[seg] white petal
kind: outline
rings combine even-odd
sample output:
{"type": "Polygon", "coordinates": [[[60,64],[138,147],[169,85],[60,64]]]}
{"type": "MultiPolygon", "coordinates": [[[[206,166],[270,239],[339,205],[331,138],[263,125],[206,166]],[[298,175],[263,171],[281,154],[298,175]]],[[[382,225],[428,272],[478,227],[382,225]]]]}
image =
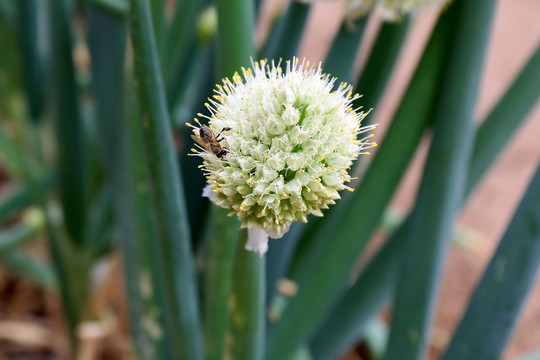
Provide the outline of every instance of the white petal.
{"type": "Polygon", "coordinates": [[[202,196],[205,197],[209,198],[210,201],[218,206],[226,208],[226,206],[221,205],[218,203],[214,193],[209,185],[206,185],[203,189],[202,196]]]}
{"type": "Polygon", "coordinates": [[[248,240],[245,246],[245,250],[253,251],[259,253],[261,257],[267,252],[268,248],[268,235],[264,229],[255,226],[248,228],[248,240]]]}

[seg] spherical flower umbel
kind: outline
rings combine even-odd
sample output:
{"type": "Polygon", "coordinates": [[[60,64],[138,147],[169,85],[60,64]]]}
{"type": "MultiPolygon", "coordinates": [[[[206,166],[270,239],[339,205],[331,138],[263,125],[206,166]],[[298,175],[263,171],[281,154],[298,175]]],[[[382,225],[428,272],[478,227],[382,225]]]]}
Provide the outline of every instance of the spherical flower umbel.
{"type": "Polygon", "coordinates": [[[287,62],[285,73],[280,66],[282,62],[269,65],[266,61],[252,62],[253,69],[242,69],[244,79],[236,72],[232,80],[224,79],[222,85],[217,85],[214,96],[206,105],[211,115],[197,114],[209,121],[205,126],[196,118],[197,126],[186,124],[193,127],[194,137],[200,147],[191,150],[204,159],[202,167],[207,178],[208,185],[205,192],[217,205],[230,209],[230,215],[237,215],[243,227],[251,230],[247,249],[263,253],[267,250],[267,235],[273,238],[281,237],[294,221],[306,222],[309,214],[323,216],[322,211],[339,199],[341,190],[353,190],[346,185],[351,179],[348,170],[355,159],[361,154],[369,154],[364,150],[377,145],[371,141],[372,135],[362,135],[375,127],[360,125],[366,113],[352,107],[352,102],[360,96],[353,95],[351,86],[343,83],[334,91],[334,86],[336,79],[322,73],[322,69],[294,59],[287,62]]]}

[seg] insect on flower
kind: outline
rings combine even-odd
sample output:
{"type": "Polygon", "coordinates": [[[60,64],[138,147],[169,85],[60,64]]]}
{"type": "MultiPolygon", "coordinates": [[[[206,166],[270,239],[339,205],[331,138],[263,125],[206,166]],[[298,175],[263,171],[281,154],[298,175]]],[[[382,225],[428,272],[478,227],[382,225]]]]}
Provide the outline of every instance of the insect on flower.
{"type": "Polygon", "coordinates": [[[215,136],[210,128],[204,125],[198,128],[191,125],[192,124],[186,124],[194,129],[194,134],[196,135],[191,135],[192,139],[202,147],[212,154],[214,154],[217,158],[221,158],[227,154],[227,150],[219,143],[225,138],[222,135],[223,132],[233,130],[229,127],[225,127],[215,136]]]}

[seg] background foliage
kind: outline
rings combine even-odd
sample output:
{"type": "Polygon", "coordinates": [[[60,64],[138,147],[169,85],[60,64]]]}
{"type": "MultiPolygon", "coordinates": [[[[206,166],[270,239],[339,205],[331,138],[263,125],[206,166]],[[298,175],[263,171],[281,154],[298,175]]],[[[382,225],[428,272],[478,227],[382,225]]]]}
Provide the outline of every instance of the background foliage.
{"type": "MultiPolygon", "coordinates": [[[[98,317],[88,302],[94,286],[92,279],[100,262],[118,249],[122,253],[125,290],[135,357],[142,359],[236,359],[241,360],[334,359],[362,341],[369,359],[424,359],[441,277],[457,213],[540,96],[540,46],[489,114],[476,123],[474,112],[496,5],[496,0],[456,0],[442,11],[379,148],[369,164],[360,160],[351,170],[361,175],[353,194],[347,194],[321,218],[293,226],[283,239],[271,241],[269,253],[263,259],[243,249],[247,233],[240,231],[238,222],[200,196],[205,180],[197,167],[200,159],[187,156],[192,140],[183,124],[201,110],[215,83],[250,64],[250,58],[290,59],[297,53],[311,5],[293,2],[276,18],[261,50],[254,47],[252,36],[261,1],[235,0],[165,2],[161,0],[5,0],[0,3],[0,120],[0,157],[2,171],[15,185],[3,194],[0,206],[0,264],[61,297],[73,355],[82,351],[77,329],[81,323],[98,317]],[[357,262],[372,235],[381,228],[391,200],[422,138],[431,142],[414,208],[398,225],[390,227],[387,240],[358,275],[357,262]],[[51,257],[50,264],[35,258],[23,245],[45,236],[51,257]],[[391,303],[393,310],[391,321],[381,322],[379,315],[391,303]]],[[[535,175],[472,298],[466,312],[442,359],[492,359],[500,357],[540,265],[540,169],[535,175]]],[[[410,14],[396,23],[382,23],[359,78],[353,72],[358,47],[362,44],[367,18],[343,21],[324,62],[324,71],[354,84],[364,96],[357,105],[377,109],[414,18],[410,14]]]]}

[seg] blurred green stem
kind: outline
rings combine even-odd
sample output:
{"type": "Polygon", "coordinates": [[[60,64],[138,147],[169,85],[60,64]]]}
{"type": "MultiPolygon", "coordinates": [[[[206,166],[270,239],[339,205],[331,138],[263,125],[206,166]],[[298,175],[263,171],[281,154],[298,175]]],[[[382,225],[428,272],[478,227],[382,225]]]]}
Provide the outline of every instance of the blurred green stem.
{"type": "Polygon", "coordinates": [[[540,50],[540,42],[535,51],[514,81],[497,104],[482,123],[477,132],[471,162],[470,172],[466,188],[467,194],[470,194],[488,168],[497,157],[503,147],[511,137],[528,113],[535,105],[540,95],[540,50]]]}
{"type": "Polygon", "coordinates": [[[122,18],[126,17],[129,11],[129,0],[87,0],[89,4],[94,6],[99,9],[117,17],[122,18]]]}
{"type": "Polygon", "coordinates": [[[70,240],[74,245],[79,246],[83,244],[86,213],[86,205],[87,175],[85,171],[86,167],[85,142],[82,133],[82,125],[79,112],[77,92],[75,84],[75,75],[72,54],[72,48],[70,30],[71,14],[64,0],[51,0],[51,20],[53,44],[52,62],[54,79],[51,90],[53,95],[54,115],[56,122],[56,142],[58,146],[58,179],[65,226],[70,240]]]}
{"type": "MultiPolygon", "coordinates": [[[[186,68],[186,63],[192,55],[189,50],[193,36],[198,13],[205,1],[197,0],[184,0],[182,1],[177,1],[173,18],[169,29],[167,33],[166,46],[162,53],[164,68],[163,68],[167,92],[169,95],[174,87],[187,85],[181,82],[182,75],[186,68]]],[[[168,104],[172,106],[172,101],[168,104]]]]}
{"type": "Polygon", "coordinates": [[[272,240],[272,244],[269,249],[266,255],[266,289],[266,305],[271,307],[276,290],[276,286],[280,278],[285,275],[285,272],[288,268],[291,262],[302,232],[304,229],[304,224],[299,222],[294,222],[289,230],[282,238],[272,240]]]}
{"type": "Polygon", "coordinates": [[[270,343],[266,359],[284,358],[300,344],[312,335],[324,318],[349,280],[349,274],[365,244],[376,227],[416,148],[433,112],[438,91],[441,69],[443,65],[445,43],[441,39],[446,39],[446,26],[442,26],[437,33],[402,102],[395,118],[382,144],[358,189],[349,197],[343,199],[330,211],[325,220],[318,222],[305,233],[300,244],[288,276],[299,283],[300,293],[292,299],[280,322],[270,329],[270,343]],[[369,211],[365,210],[368,203],[369,211]]]}
{"type": "MultiPolygon", "coordinates": [[[[424,130],[433,114],[440,90],[442,77],[448,53],[448,44],[454,19],[451,13],[446,12],[441,16],[421,59],[387,133],[353,200],[364,205],[367,197],[359,197],[367,189],[366,194],[375,194],[379,191],[378,199],[370,199],[372,213],[375,209],[379,219],[382,214],[413,156],[424,130]]],[[[355,283],[333,308],[311,343],[317,360],[330,359],[337,356],[361,336],[366,323],[382,305],[381,299],[387,299],[391,292],[391,287],[378,285],[392,283],[396,275],[394,271],[385,271],[390,267],[394,270],[401,246],[384,247],[377,256],[377,262],[372,261],[360,276],[355,283]],[[371,290],[366,292],[367,287],[371,290]]],[[[377,223],[368,224],[358,219],[356,226],[367,231],[364,236],[370,237],[377,223]]]]}
{"type": "Polygon", "coordinates": [[[264,59],[273,59],[279,62],[279,59],[290,60],[296,55],[300,42],[311,5],[292,0],[289,4],[284,14],[276,21],[268,38],[260,54],[259,58],[264,59]]]}
{"type": "Polygon", "coordinates": [[[232,77],[236,71],[240,71],[242,66],[249,67],[250,63],[250,57],[254,56],[255,52],[252,37],[254,25],[254,5],[252,0],[217,0],[218,20],[218,78],[232,77]]]}
{"type": "Polygon", "coordinates": [[[130,28],[135,60],[135,84],[138,96],[140,117],[130,124],[144,133],[142,137],[145,151],[145,161],[149,169],[153,208],[156,220],[160,261],[162,265],[167,299],[172,315],[171,321],[175,327],[172,337],[179,342],[184,358],[191,360],[199,360],[203,358],[202,334],[192,255],[190,232],[184,199],[183,186],[179,173],[178,161],[174,150],[171,127],[153,30],[148,0],[131,0],[130,28]]]}
{"type": "Polygon", "coordinates": [[[15,275],[28,279],[37,285],[47,290],[53,291],[57,290],[58,282],[53,269],[40,261],[29,256],[23,250],[15,248],[5,252],[0,252],[0,264],[15,275]]]}
{"type": "Polygon", "coordinates": [[[337,77],[339,82],[344,82],[351,83],[353,76],[353,68],[356,58],[357,53],[363,37],[365,27],[368,20],[368,17],[363,17],[355,24],[350,23],[350,21],[344,19],[338,33],[334,39],[331,47],[323,66],[324,72],[332,75],[332,77],[337,77]]]}
{"type": "MultiPolygon", "coordinates": [[[[326,351],[341,351],[361,337],[368,319],[381,310],[390,299],[397,275],[397,263],[407,237],[410,219],[408,218],[390,237],[382,248],[373,258],[352,287],[334,308],[312,343],[313,348],[319,359],[323,359],[326,351]],[[369,293],[364,292],[366,288],[370,289],[369,293]]],[[[534,78],[540,76],[540,46],[496,106],[482,123],[477,132],[467,182],[467,194],[463,202],[465,202],[485,173],[511,138],[509,134],[513,133],[526,117],[526,115],[540,96],[540,89],[535,84],[534,78]],[[528,79],[534,80],[529,83],[528,79]]],[[[441,45],[447,41],[440,41],[441,45]]]]}
{"type": "MultiPolygon", "coordinates": [[[[376,109],[394,69],[403,44],[409,29],[411,21],[411,16],[409,15],[397,23],[393,23],[383,22],[379,31],[376,39],[365,66],[362,72],[355,88],[357,92],[363,94],[362,98],[356,100],[356,106],[362,106],[366,109],[376,108],[376,109]]],[[[371,121],[368,116],[368,121],[371,121]]]]}
{"type": "Polygon", "coordinates": [[[211,224],[209,244],[209,255],[206,279],[204,319],[206,355],[208,360],[221,360],[225,351],[225,346],[227,330],[229,322],[229,310],[228,306],[231,287],[232,270],[235,258],[234,257],[238,233],[240,225],[237,219],[232,217],[227,216],[228,210],[212,205],[210,210],[211,224]]]}
{"type": "Polygon", "coordinates": [[[451,52],[446,69],[442,90],[435,118],[434,133],[419,191],[410,222],[410,233],[399,269],[400,273],[398,283],[390,336],[384,360],[411,359],[422,359],[425,355],[427,338],[439,283],[439,276],[444,260],[453,222],[463,199],[468,168],[474,137],[474,127],[473,118],[488,39],[496,0],[480,0],[472,2],[463,0],[453,3],[447,11],[456,11],[458,15],[457,29],[454,42],[450,44],[451,52]]]}
{"type": "MultiPolygon", "coordinates": [[[[145,157],[142,145],[142,136],[139,130],[130,125],[131,120],[126,117],[118,118],[120,131],[119,138],[115,140],[116,152],[114,158],[117,162],[116,170],[112,175],[116,198],[116,213],[121,233],[121,244],[126,281],[125,281],[132,335],[140,359],[156,360],[180,358],[182,354],[175,339],[172,322],[177,321],[170,312],[165,299],[163,267],[159,260],[159,252],[156,233],[156,221],[153,213],[148,211],[152,206],[148,170],[145,163],[138,160],[145,157]]],[[[136,111],[130,111],[130,116],[137,117],[136,111]]]]}
{"type": "Polygon", "coordinates": [[[471,299],[466,312],[459,326],[442,359],[479,360],[498,359],[511,335],[521,308],[535,280],[540,264],[540,200],[540,166],[536,172],[527,189],[515,214],[471,299]]]}
{"type": "MultiPolygon", "coordinates": [[[[132,88],[127,92],[130,96],[129,101],[125,101],[124,80],[124,60],[126,40],[126,22],[94,6],[88,6],[86,13],[88,25],[88,41],[92,58],[92,74],[94,95],[96,99],[97,126],[100,142],[101,156],[111,183],[113,200],[116,206],[115,219],[119,228],[120,238],[119,243],[122,251],[127,302],[130,318],[130,326],[133,342],[139,358],[147,360],[170,359],[174,358],[171,354],[174,348],[165,319],[168,315],[164,301],[163,279],[157,257],[155,225],[153,214],[148,212],[152,205],[148,184],[149,180],[146,165],[140,159],[144,158],[140,130],[129,126],[130,119],[138,115],[132,110],[127,117],[124,110],[126,102],[131,104],[132,88]]],[[[89,220],[89,228],[99,230],[105,214],[100,208],[108,206],[110,189],[105,188],[103,201],[99,201],[92,214],[95,221],[89,220]]],[[[90,238],[99,238],[99,234],[95,234],[90,238]]]]}
{"type": "MultiPolygon", "coordinates": [[[[166,0],[152,0],[149,2],[150,6],[151,16],[152,18],[153,32],[155,39],[156,45],[160,55],[165,53],[160,51],[165,45],[168,26],[166,19],[165,8],[166,4],[166,0]]],[[[161,58],[161,64],[163,64],[165,60],[164,58],[161,58]]]]}
{"type": "Polygon", "coordinates": [[[21,57],[23,65],[23,75],[25,82],[26,93],[29,107],[30,119],[35,123],[39,122],[42,116],[44,97],[43,68],[43,60],[38,48],[38,12],[39,8],[36,0],[17,0],[19,20],[18,20],[21,49],[21,57]]]}
{"type": "Polygon", "coordinates": [[[244,248],[248,238],[248,230],[242,228],[236,247],[235,261],[233,267],[233,278],[232,289],[229,300],[230,318],[226,357],[236,360],[262,360],[264,355],[265,341],[264,331],[265,327],[264,264],[265,258],[254,252],[249,251],[244,248]]]}

